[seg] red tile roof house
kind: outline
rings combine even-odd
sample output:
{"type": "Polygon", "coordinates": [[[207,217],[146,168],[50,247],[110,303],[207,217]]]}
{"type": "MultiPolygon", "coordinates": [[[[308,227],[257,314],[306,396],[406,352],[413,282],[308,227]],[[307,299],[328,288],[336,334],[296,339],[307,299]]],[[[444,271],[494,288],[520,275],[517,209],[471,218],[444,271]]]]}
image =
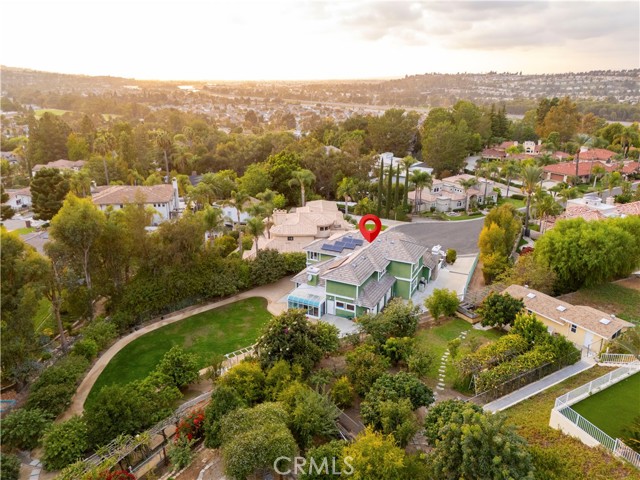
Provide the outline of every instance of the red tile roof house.
{"type": "Polygon", "coordinates": [[[617,155],[617,153],[606,149],[598,149],[600,148],[586,150],[585,147],[582,147],[579,156],[579,161],[597,161],[610,162],[613,157],[617,155]]]}

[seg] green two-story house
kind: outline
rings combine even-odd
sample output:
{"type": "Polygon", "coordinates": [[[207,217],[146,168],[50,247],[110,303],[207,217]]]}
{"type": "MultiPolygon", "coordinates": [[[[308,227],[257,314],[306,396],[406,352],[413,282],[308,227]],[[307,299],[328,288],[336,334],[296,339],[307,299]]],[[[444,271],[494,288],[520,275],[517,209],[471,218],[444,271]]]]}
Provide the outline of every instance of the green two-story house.
{"type": "Polygon", "coordinates": [[[308,267],[293,278],[296,288],[288,297],[288,308],[305,308],[309,316],[319,318],[326,314],[352,318],[367,313],[379,313],[393,297],[411,298],[421,283],[426,283],[435,278],[440,257],[431,253],[428,248],[419,244],[413,238],[398,232],[388,231],[379,235],[373,243],[369,244],[363,239],[360,233],[352,232],[313,243],[306,247],[308,267]]]}

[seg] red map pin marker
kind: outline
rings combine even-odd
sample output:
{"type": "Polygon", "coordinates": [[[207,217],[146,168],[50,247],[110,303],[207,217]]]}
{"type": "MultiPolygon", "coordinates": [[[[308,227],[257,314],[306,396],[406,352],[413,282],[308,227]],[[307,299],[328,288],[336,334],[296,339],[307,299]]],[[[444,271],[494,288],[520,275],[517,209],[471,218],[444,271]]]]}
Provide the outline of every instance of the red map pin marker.
{"type": "Polygon", "coordinates": [[[372,214],[367,214],[360,219],[359,225],[359,229],[364,238],[370,243],[372,243],[381,231],[382,227],[381,220],[376,216],[372,214]],[[371,230],[366,228],[366,223],[370,221],[374,222],[375,227],[371,230]]]}

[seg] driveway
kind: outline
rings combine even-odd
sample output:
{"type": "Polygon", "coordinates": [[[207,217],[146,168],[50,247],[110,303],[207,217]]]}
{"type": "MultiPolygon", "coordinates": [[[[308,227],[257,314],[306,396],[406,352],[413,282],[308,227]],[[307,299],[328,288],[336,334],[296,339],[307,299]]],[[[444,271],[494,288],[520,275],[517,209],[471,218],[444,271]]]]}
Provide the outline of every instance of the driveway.
{"type": "Polygon", "coordinates": [[[459,255],[474,254],[480,252],[477,245],[479,234],[483,227],[484,217],[481,216],[476,219],[455,221],[417,221],[413,223],[404,224],[393,227],[394,231],[399,231],[412,237],[419,243],[426,246],[431,247],[435,245],[441,245],[444,250],[451,248],[456,250],[459,255]]]}

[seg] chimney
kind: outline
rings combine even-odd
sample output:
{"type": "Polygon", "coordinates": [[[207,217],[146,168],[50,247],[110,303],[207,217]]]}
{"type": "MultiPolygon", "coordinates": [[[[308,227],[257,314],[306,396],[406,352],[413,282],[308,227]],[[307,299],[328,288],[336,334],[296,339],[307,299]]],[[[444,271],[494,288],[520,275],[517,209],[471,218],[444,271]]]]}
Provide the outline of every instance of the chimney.
{"type": "Polygon", "coordinates": [[[178,178],[174,177],[172,179],[173,192],[174,200],[174,208],[178,210],[179,204],[179,193],[177,179],[178,178]]]}
{"type": "Polygon", "coordinates": [[[605,201],[606,205],[614,205],[615,201],[615,198],[612,196],[608,196],[605,201]]]}
{"type": "Polygon", "coordinates": [[[93,180],[92,179],[90,186],[90,192],[91,194],[96,193],[97,189],[97,185],[95,181],[93,180]]]}
{"type": "Polygon", "coordinates": [[[583,153],[588,151],[588,147],[586,146],[581,146],[580,149],[580,153],[583,153]]]}

